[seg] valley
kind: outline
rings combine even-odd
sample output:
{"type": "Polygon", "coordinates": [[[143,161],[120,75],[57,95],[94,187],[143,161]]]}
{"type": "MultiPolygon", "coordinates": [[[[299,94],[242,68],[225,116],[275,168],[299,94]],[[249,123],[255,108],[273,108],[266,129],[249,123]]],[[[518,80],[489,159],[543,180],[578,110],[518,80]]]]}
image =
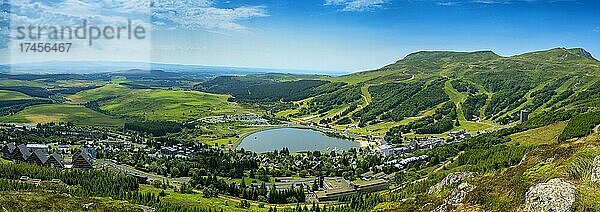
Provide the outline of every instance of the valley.
{"type": "Polygon", "coordinates": [[[58,154],[60,146],[69,146],[60,154],[68,165],[78,149],[87,148],[94,151],[92,172],[99,174],[98,179],[83,173],[78,181],[70,180],[68,173],[81,173],[66,169],[39,168],[25,163],[13,163],[9,153],[5,162],[19,168],[0,165],[0,178],[8,180],[0,189],[3,195],[17,193],[13,198],[0,198],[0,206],[13,201],[36,202],[22,199],[28,192],[39,193],[45,198],[61,198],[47,191],[59,191],[82,198],[63,205],[79,204],[80,199],[93,198],[97,207],[107,207],[108,198],[125,201],[118,210],[142,210],[135,205],[145,205],[159,210],[224,211],[330,211],[514,211],[533,206],[531,188],[555,178],[562,179],[575,188],[576,197],[570,206],[577,211],[600,211],[596,173],[600,156],[600,111],[600,62],[583,49],[557,48],[506,57],[488,51],[470,52],[426,51],[416,52],[382,68],[339,76],[297,74],[255,73],[246,75],[228,74],[207,77],[182,72],[134,70],[91,74],[0,74],[0,137],[3,146],[38,143],[58,154]],[[62,185],[45,185],[38,190],[17,181],[23,175],[48,183],[55,178],[76,189],[69,189],[62,185]],[[87,181],[114,181],[118,191],[84,192],[96,185],[87,181]],[[285,133],[263,137],[263,132],[314,128],[318,137],[306,134],[285,133]],[[304,140],[309,138],[320,142],[318,146],[304,140]],[[344,141],[350,145],[331,144],[344,141]],[[42,173],[53,173],[51,178],[42,173]]]}

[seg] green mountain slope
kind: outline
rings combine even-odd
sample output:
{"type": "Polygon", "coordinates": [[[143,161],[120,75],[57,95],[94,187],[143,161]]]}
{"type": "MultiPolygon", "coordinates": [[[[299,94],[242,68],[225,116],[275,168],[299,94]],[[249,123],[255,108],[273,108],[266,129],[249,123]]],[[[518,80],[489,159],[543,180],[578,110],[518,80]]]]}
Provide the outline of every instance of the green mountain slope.
{"type": "Polygon", "coordinates": [[[570,109],[596,107],[600,106],[600,95],[597,91],[600,86],[600,62],[591,56],[589,52],[579,48],[571,49],[558,48],[549,50],[534,52],[508,57],[502,57],[490,51],[466,52],[434,51],[425,51],[413,53],[394,63],[376,70],[366,71],[338,77],[324,77],[317,81],[274,82],[262,87],[257,85],[266,79],[242,77],[219,78],[202,84],[213,85],[218,82],[232,87],[214,89],[202,85],[198,89],[209,92],[228,93],[258,103],[266,103],[270,99],[281,99],[282,88],[294,91],[297,95],[279,103],[280,107],[269,107],[283,118],[308,120],[312,122],[358,133],[383,136],[386,131],[395,126],[410,124],[414,125],[409,130],[405,127],[401,130],[406,134],[417,133],[422,134],[431,130],[417,130],[424,127],[428,128],[445,127],[434,130],[435,134],[457,129],[465,129],[472,131],[495,128],[518,121],[520,110],[527,110],[534,116],[545,111],[560,109],[570,109]],[[445,102],[452,102],[456,107],[456,114],[442,115],[432,119],[431,114],[445,102]],[[260,94],[260,98],[252,98],[253,93],[260,94]],[[355,124],[348,130],[347,123],[355,124]],[[454,126],[447,125],[451,120],[454,126]],[[443,119],[446,123],[437,123],[443,119]],[[323,80],[331,82],[323,84],[323,80]],[[271,94],[274,98],[268,98],[271,94]]]}

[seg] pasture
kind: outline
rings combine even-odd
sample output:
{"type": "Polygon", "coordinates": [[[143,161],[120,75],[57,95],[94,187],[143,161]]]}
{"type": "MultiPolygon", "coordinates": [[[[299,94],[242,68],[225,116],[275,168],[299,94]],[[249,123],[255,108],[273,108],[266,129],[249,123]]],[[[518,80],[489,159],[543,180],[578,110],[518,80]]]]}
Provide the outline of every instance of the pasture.
{"type": "Polygon", "coordinates": [[[79,105],[55,104],[46,104],[44,105],[38,105],[27,108],[13,115],[0,117],[0,122],[9,123],[37,123],[60,122],[71,122],[75,124],[88,125],[113,126],[123,126],[124,121],[115,118],[92,110],[79,105]]]}

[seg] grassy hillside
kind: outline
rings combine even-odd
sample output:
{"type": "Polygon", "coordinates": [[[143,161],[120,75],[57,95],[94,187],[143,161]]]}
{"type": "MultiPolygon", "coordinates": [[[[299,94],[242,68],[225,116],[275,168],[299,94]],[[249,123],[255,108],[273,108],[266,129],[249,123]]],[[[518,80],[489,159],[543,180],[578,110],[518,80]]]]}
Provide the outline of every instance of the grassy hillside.
{"type": "Polygon", "coordinates": [[[122,95],[131,91],[132,90],[125,86],[117,84],[108,84],[104,86],[96,89],[89,90],[72,95],[67,97],[70,102],[76,104],[83,104],[87,102],[100,99],[105,97],[112,96],[117,96],[122,95]]]}
{"type": "MultiPolygon", "coordinates": [[[[295,105],[290,104],[277,113],[283,117],[323,124],[334,125],[339,129],[347,129],[346,123],[351,123],[359,127],[351,127],[350,131],[372,135],[370,127],[390,122],[387,126],[394,126],[408,124],[407,120],[421,117],[424,112],[434,110],[442,103],[449,101],[457,106],[457,118],[460,124],[451,129],[465,129],[471,132],[488,129],[495,129],[518,122],[520,110],[527,110],[534,116],[544,112],[562,108],[571,109],[598,108],[600,103],[600,62],[583,49],[556,48],[549,50],[529,53],[508,57],[499,56],[489,51],[471,52],[424,51],[410,54],[403,59],[379,69],[323,79],[337,83],[347,83],[345,87],[321,94],[317,93],[295,105]],[[319,102],[319,100],[331,96],[358,96],[363,97],[342,102],[337,101],[319,102]],[[352,105],[360,105],[352,111],[342,110],[352,105]],[[358,86],[361,91],[360,95],[354,91],[358,86]]],[[[253,78],[248,78],[246,83],[251,83],[253,78]]]]}
{"type": "Polygon", "coordinates": [[[123,121],[78,105],[56,104],[48,104],[44,105],[38,105],[27,108],[13,115],[0,117],[0,122],[11,123],[37,123],[60,122],[71,122],[76,124],[89,125],[118,126],[122,126],[124,123],[123,121]]]}
{"type": "Polygon", "coordinates": [[[82,205],[93,203],[95,208],[93,210],[102,211],[143,211],[139,206],[123,201],[118,201],[107,198],[91,198],[73,197],[70,195],[39,191],[26,191],[20,192],[4,191],[0,193],[0,204],[4,210],[11,211],[85,211],[82,205]]]}
{"type": "Polygon", "coordinates": [[[84,91],[68,97],[72,103],[83,104],[92,101],[97,101],[101,109],[107,111],[112,115],[118,116],[141,117],[152,120],[161,120],[184,121],[190,118],[196,118],[213,115],[244,113],[251,112],[234,103],[227,102],[229,96],[225,95],[210,94],[196,91],[162,90],[160,89],[130,89],[121,85],[110,84],[103,87],[91,90],[84,91]]]}
{"type": "Polygon", "coordinates": [[[592,162],[600,153],[600,132],[594,132],[589,135],[564,142],[559,141],[559,135],[566,131],[567,121],[561,121],[560,114],[547,114],[549,115],[515,127],[476,137],[460,144],[455,144],[415,153],[428,155],[443,160],[431,160],[427,163],[418,165],[395,175],[398,187],[387,193],[382,194],[380,202],[373,211],[431,211],[452,198],[461,199],[459,207],[451,206],[452,211],[521,211],[525,202],[526,193],[530,187],[554,178],[562,178],[576,187],[577,193],[573,207],[573,211],[597,211],[600,207],[599,193],[600,185],[590,181],[593,167],[592,162]],[[461,198],[455,193],[457,184],[445,189],[430,191],[430,188],[452,173],[458,172],[472,172],[476,174],[465,182],[473,186],[473,190],[466,191],[461,198]]]}
{"type": "Polygon", "coordinates": [[[32,99],[32,97],[22,93],[13,91],[0,90],[0,101],[18,100],[31,99],[32,99]]]}

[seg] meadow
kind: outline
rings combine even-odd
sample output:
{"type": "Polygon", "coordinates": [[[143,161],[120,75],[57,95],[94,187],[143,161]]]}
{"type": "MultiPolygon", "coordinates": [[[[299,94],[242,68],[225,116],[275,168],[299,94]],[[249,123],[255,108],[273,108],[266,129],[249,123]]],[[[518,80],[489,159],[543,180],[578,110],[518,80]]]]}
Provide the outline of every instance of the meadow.
{"type": "Polygon", "coordinates": [[[32,99],[32,97],[22,93],[14,91],[0,90],[0,101],[18,100],[31,99],[32,99]]]}
{"type": "Polygon", "coordinates": [[[124,86],[115,84],[110,84],[100,88],[84,91],[68,97],[71,104],[83,104],[87,102],[109,97],[109,99],[99,102],[101,110],[109,111],[111,115],[132,117],[140,117],[150,120],[161,120],[180,121],[214,115],[235,114],[246,113],[251,111],[242,107],[235,103],[231,103],[226,100],[231,96],[225,95],[210,94],[197,91],[166,90],[156,89],[130,89],[124,86]]]}
{"type": "Polygon", "coordinates": [[[43,105],[38,105],[27,108],[13,115],[0,117],[0,122],[9,123],[37,123],[60,122],[71,122],[76,124],[87,125],[114,126],[123,126],[124,121],[92,110],[79,105],[57,104],[47,104],[43,105]]]}

